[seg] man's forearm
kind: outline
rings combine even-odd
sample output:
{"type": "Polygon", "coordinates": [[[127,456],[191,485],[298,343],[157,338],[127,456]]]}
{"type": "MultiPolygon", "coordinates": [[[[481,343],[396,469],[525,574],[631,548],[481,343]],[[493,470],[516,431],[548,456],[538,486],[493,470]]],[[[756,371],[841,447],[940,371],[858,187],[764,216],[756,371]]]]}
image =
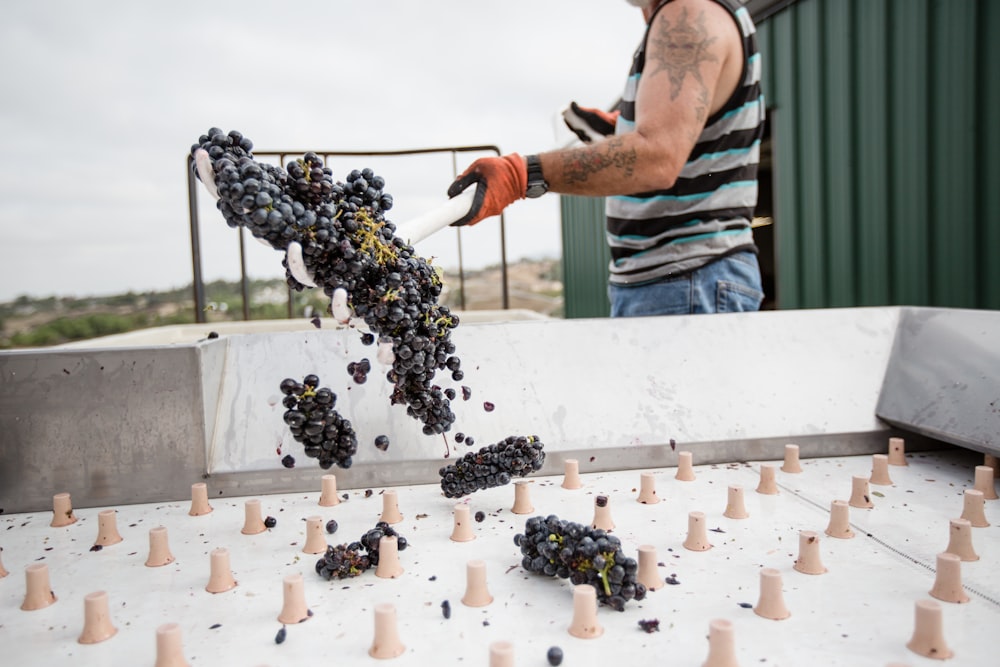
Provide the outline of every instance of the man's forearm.
{"type": "Polygon", "coordinates": [[[604,196],[639,192],[670,187],[677,176],[665,170],[662,158],[657,160],[651,156],[664,154],[655,150],[641,136],[634,132],[626,135],[609,137],[605,140],[585,146],[548,152],[540,155],[543,174],[552,192],[593,196],[604,196]]]}

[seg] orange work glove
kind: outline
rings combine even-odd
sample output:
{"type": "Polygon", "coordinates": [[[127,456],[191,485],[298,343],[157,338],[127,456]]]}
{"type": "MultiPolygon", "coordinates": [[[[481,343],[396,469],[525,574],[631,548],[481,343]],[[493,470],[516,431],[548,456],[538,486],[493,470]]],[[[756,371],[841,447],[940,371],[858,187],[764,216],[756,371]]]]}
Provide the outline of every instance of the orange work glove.
{"type": "Polygon", "coordinates": [[[478,184],[477,192],[469,212],[462,218],[454,222],[452,226],[474,225],[485,218],[498,215],[510,204],[526,197],[527,183],[527,168],[525,160],[516,152],[502,157],[491,157],[477,159],[451,184],[447,192],[449,197],[454,197],[470,186],[478,184]]]}
{"type": "Polygon", "coordinates": [[[594,108],[581,107],[575,102],[571,102],[570,106],[563,111],[563,117],[567,127],[575,133],[582,142],[589,143],[599,140],[610,135],[614,134],[616,125],[620,112],[618,111],[608,112],[594,108]]]}

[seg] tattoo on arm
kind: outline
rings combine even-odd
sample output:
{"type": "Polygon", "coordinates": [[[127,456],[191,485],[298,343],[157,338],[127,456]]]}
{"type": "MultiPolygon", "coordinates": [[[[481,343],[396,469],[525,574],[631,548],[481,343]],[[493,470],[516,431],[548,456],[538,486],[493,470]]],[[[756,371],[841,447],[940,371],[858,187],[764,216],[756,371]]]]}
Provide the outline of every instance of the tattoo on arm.
{"type": "Polygon", "coordinates": [[[628,178],[633,175],[637,157],[635,149],[624,149],[621,138],[612,137],[600,144],[599,151],[589,147],[564,154],[562,168],[564,181],[568,184],[585,183],[591,175],[609,168],[615,168],[622,171],[624,177],[628,178]]]}
{"type": "Polygon", "coordinates": [[[663,19],[656,34],[651,34],[650,39],[655,47],[648,52],[654,67],[650,74],[665,71],[670,78],[671,86],[671,99],[676,100],[680,93],[685,80],[689,74],[700,87],[697,92],[699,104],[695,109],[698,120],[705,120],[710,104],[709,91],[701,76],[700,65],[705,62],[718,62],[718,57],[710,51],[710,47],[717,40],[716,36],[710,36],[706,27],[704,13],[700,14],[693,24],[688,19],[686,7],[675,24],[663,19]]]}

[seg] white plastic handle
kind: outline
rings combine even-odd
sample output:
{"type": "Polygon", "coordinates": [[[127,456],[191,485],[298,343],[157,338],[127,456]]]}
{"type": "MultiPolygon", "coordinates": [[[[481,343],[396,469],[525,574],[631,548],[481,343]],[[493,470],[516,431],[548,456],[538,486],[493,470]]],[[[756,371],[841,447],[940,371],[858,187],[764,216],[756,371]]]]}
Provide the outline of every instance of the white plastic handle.
{"type": "Polygon", "coordinates": [[[194,154],[194,160],[198,175],[201,182],[212,197],[217,200],[220,198],[215,184],[214,173],[211,160],[206,149],[198,148],[194,154]]]}
{"type": "Polygon", "coordinates": [[[396,235],[412,244],[415,244],[465,216],[472,207],[478,185],[468,188],[442,205],[417,217],[397,225],[396,235]]]}

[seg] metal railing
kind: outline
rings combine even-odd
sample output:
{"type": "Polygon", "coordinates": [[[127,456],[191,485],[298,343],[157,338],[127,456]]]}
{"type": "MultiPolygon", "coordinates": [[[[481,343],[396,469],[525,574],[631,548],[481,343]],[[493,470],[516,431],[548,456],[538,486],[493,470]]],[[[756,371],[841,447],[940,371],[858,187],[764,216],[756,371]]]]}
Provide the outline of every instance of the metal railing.
{"type": "MultiPolygon", "coordinates": [[[[498,156],[502,153],[496,145],[481,145],[382,151],[290,151],[253,151],[254,157],[277,158],[283,168],[288,158],[296,159],[308,152],[314,153],[323,159],[325,165],[333,157],[391,157],[448,153],[452,159],[452,177],[458,176],[456,157],[459,153],[480,152],[491,152],[498,156]]],[[[192,167],[193,159],[189,154],[186,159],[193,273],[194,318],[197,323],[206,322],[206,304],[202,266],[200,228],[198,205],[199,186],[192,167]]],[[[244,229],[240,227],[237,234],[239,247],[243,320],[250,320],[250,306],[249,283],[247,273],[244,229]]],[[[501,303],[503,309],[509,309],[509,292],[506,247],[505,218],[501,212],[500,222],[501,303]]],[[[459,309],[465,309],[465,275],[461,239],[462,229],[456,227],[458,251],[459,309]]],[[[289,319],[294,318],[294,291],[288,288],[287,315],[289,319]]]]}

